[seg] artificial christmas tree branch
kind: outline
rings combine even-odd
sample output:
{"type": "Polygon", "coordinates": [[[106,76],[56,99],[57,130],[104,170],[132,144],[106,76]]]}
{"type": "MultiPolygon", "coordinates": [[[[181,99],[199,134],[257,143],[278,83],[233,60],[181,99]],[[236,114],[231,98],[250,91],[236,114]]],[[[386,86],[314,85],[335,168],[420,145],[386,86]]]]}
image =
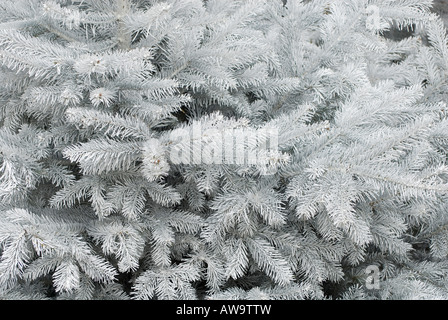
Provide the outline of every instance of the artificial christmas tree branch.
{"type": "Polygon", "coordinates": [[[430,11],[431,0],[379,1],[309,0],[305,1],[149,0],[5,0],[0,3],[0,271],[0,297],[27,299],[372,299],[446,299],[448,295],[448,230],[448,197],[446,87],[448,40],[443,22],[430,11]]]}

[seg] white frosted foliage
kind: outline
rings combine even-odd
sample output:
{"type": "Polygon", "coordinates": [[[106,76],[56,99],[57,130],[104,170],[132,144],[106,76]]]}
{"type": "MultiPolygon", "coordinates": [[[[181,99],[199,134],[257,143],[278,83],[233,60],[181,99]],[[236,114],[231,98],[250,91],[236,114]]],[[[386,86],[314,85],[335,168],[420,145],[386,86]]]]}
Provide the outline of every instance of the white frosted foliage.
{"type": "Polygon", "coordinates": [[[445,22],[437,15],[443,0],[331,0],[162,0],[0,0],[0,299],[152,299],[156,300],[231,299],[239,301],[239,310],[251,307],[240,300],[337,299],[448,299],[448,37],[445,22]]]}
{"type": "Polygon", "coordinates": [[[144,144],[142,150],[142,156],[143,160],[142,171],[143,175],[150,181],[153,181],[157,179],[162,176],[167,176],[170,166],[166,158],[164,148],[157,139],[148,139],[144,144]]]}

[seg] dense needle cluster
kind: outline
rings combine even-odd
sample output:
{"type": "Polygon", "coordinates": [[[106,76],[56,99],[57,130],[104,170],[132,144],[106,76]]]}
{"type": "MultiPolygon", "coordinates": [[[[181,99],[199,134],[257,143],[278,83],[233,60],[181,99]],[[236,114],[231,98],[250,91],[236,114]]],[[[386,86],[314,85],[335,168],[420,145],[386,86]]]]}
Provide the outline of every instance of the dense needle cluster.
{"type": "Polygon", "coordinates": [[[0,298],[5,299],[448,299],[448,115],[446,103],[448,88],[448,35],[441,19],[431,11],[431,0],[287,0],[4,0],[0,2],[0,298]],[[398,39],[390,35],[392,31],[407,35],[398,39]],[[377,270],[373,277],[365,270],[377,270]]]}

